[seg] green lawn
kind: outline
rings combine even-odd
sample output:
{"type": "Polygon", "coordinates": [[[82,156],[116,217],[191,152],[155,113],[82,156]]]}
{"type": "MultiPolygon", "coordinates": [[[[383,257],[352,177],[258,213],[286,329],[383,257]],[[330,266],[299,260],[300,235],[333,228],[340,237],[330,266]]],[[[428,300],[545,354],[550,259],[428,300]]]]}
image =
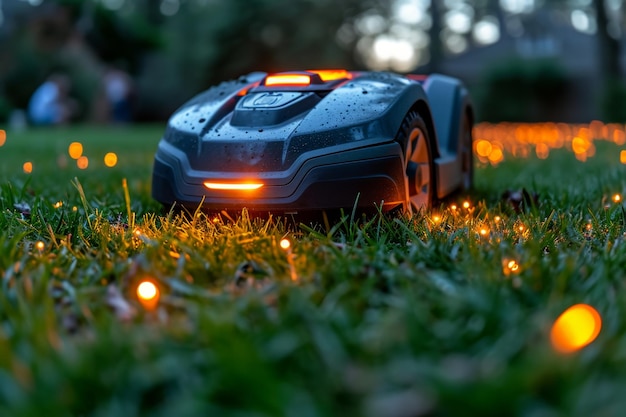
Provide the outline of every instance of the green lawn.
{"type": "Polygon", "coordinates": [[[596,155],[582,164],[566,149],[552,151],[548,160],[507,158],[496,167],[477,166],[475,190],[409,220],[378,218],[364,224],[341,223],[332,228],[287,230],[281,221],[211,219],[201,214],[189,221],[166,213],[150,197],[151,163],[163,126],[123,128],[83,127],[8,133],[0,157],[0,416],[355,416],[378,417],[451,416],[626,416],[626,210],[612,196],[626,196],[626,165],[619,165],[619,147],[609,142],[596,142],[596,155]],[[550,344],[550,330],[558,315],[577,302],[594,306],[602,318],[602,328],[595,342],[575,353],[559,353],[550,344]],[[158,285],[161,297],[156,309],[145,309],[135,296],[138,284],[147,278],[158,285]],[[524,189],[537,194],[537,205],[517,213],[503,193],[524,189]],[[67,154],[68,144],[81,141],[90,165],[81,171],[67,154]],[[107,169],[102,159],[107,152],[117,153],[117,166],[107,169]],[[284,236],[292,242],[289,251],[279,247],[284,236]],[[32,174],[23,173],[23,162],[33,162],[32,174]],[[520,267],[515,272],[507,267],[512,260],[520,267]]]}

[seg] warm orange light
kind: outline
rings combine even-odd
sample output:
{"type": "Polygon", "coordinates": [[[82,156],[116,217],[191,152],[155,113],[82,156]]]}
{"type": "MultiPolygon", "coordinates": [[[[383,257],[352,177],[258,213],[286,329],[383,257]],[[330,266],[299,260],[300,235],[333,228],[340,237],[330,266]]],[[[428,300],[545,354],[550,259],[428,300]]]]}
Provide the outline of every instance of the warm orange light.
{"type": "Polygon", "coordinates": [[[539,159],[547,159],[549,155],[549,148],[547,144],[543,143],[538,143],[535,150],[536,154],[539,159]]]}
{"type": "Polygon", "coordinates": [[[87,157],[85,156],[81,156],[77,159],[76,163],[78,168],[81,169],[87,169],[89,164],[89,161],[87,157]]]}
{"type": "Polygon", "coordinates": [[[63,206],[63,202],[61,201],[56,202],[53,206],[53,207],[57,209],[63,206]]]}
{"type": "Polygon", "coordinates": [[[615,203],[619,203],[622,199],[620,194],[616,194],[613,196],[613,200],[615,203]]]}
{"type": "Polygon", "coordinates": [[[36,248],[40,251],[44,251],[42,250],[46,247],[45,246],[44,242],[40,241],[39,241],[35,243],[36,248]]]}
{"type": "Polygon", "coordinates": [[[280,241],[280,247],[285,250],[289,249],[291,245],[290,241],[288,239],[284,238],[280,241]]]}
{"type": "Polygon", "coordinates": [[[572,141],[572,149],[574,153],[579,154],[584,154],[588,151],[591,146],[591,142],[588,140],[584,138],[578,137],[574,137],[572,141]]]}
{"type": "Polygon", "coordinates": [[[33,169],[33,163],[31,162],[25,162],[23,165],[23,172],[27,174],[31,174],[33,169]]]}
{"type": "Polygon", "coordinates": [[[104,157],[104,164],[108,167],[113,167],[117,164],[118,158],[115,152],[108,152],[104,157]]]}
{"type": "Polygon", "coordinates": [[[2,129],[0,129],[0,147],[4,145],[6,142],[6,131],[2,129]]]}
{"type": "Polygon", "coordinates": [[[516,260],[508,259],[504,259],[502,263],[503,265],[503,273],[508,276],[508,275],[515,274],[519,273],[521,271],[520,266],[517,262],[516,260]]]}
{"type": "Polygon", "coordinates": [[[454,204],[453,203],[450,207],[450,209],[454,211],[457,210],[457,206],[454,204]]]}
{"type": "Polygon", "coordinates": [[[492,151],[492,146],[490,142],[486,140],[480,139],[482,140],[478,140],[475,144],[476,149],[476,153],[480,156],[484,157],[488,157],[492,151]]]}
{"type": "Polygon", "coordinates": [[[83,150],[83,145],[79,142],[73,142],[69,145],[68,149],[68,152],[71,158],[76,160],[78,159],[82,156],[83,150]]]}
{"type": "Polygon", "coordinates": [[[275,75],[270,75],[266,77],[265,84],[267,86],[306,86],[310,85],[311,81],[310,76],[305,74],[279,74],[275,75]]]}
{"type": "Polygon", "coordinates": [[[490,154],[489,154],[488,158],[491,163],[495,165],[503,161],[504,157],[502,150],[499,148],[494,148],[490,154]]]}
{"type": "Polygon", "coordinates": [[[501,217],[500,216],[496,216],[495,215],[494,220],[496,223],[501,221],[501,217]]]}
{"type": "Polygon", "coordinates": [[[593,342],[598,335],[601,329],[602,321],[598,312],[592,307],[586,304],[576,304],[563,312],[553,324],[550,335],[551,341],[554,349],[562,353],[570,353],[581,349],[593,342]]]}
{"type": "Polygon", "coordinates": [[[432,221],[435,223],[440,223],[442,219],[441,220],[441,216],[437,215],[435,215],[432,217],[432,221]]]}
{"type": "Polygon", "coordinates": [[[489,230],[488,229],[483,227],[479,231],[480,235],[484,237],[488,235],[489,234],[489,230]]]}
{"type": "Polygon", "coordinates": [[[337,80],[342,79],[351,79],[353,75],[344,69],[330,69],[328,70],[308,70],[308,71],[319,75],[321,79],[325,82],[337,80]]]}
{"type": "Polygon", "coordinates": [[[620,150],[620,161],[622,164],[626,164],[626,150],[622,150],[621,152],[620,150]]]}
{"type": "Polygon", "coordinates": [[[467,201],[466,200],[463,204],[463,208],[468,209],[470,207],[470,203],[467,201]]]}
{"type": "Polygon", "coordinates": [[[160,293],[158,288],[152,281],[148,280],[144,280],[138,285],[137,290],[137,296],[142,305],[147,309],[153,309],[158,303],[160,297],[160,293]]]}
{"type": "Polygon", "coordinates": [[[251,182],[241,183],[232,183],[210,182],[204,182],[204,184],[208,189],[215,190],[230,190],[249,191],[259,189],[264,185],[261,183],[255,183],[251,182]]]}

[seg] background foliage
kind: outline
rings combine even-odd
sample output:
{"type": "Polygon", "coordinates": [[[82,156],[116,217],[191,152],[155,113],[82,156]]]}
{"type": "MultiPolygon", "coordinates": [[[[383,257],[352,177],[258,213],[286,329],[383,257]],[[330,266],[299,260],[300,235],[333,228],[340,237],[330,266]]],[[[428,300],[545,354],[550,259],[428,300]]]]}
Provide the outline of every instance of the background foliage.
{"type": "Polygon", "coordinates": [[[461,0],[441,3],[418,0],[296,0],[239,0],[225,1],[203,0],[48,0],[38,1],[4,0],[0,9],[0,39],[3,45],[0,55],[0,120],[6,120],[11,109],[24,109],[32,92],[52,71],[68,72],[76,82],[73,93],[82,105],[81,120],[95,120],[95,103],[101,94],[100,81],[107,66],[113,65],[131,73],[136,85],[135,117],[139,120],[163,120],[186,99],[211,85],[253,71],[276,71],[296,68],[331,67],[389,69],[399,71],[449,71],[466,81],[475,94],[480,117],[493,121],[508,119],[547,120],[545,113],[549,108],[558,119],[580,118],[601,117],[607,122],[626,120],[615,104],[623,100],[624,70],[620,59],[625,2],[557,0],[521,2],[510,0],[461,0]],[[556,64],[544,68],[545,56],[522,56],[515,50],[517,40],[540,43],[561,36],[572,36],[582,30],[592,42],[579,52],[587,64],[582,82],[563,56],[572,54],[564,50],[549,58],[556,64]],[[495,44],[483,44],[476,39],[475,29],[487,21],[500,33],[495,44]],[[468,56],[470,61],[490,63],[478,72],[465,70],[462,63],[452,64],[459,56],[468,56]],[[572,100],[579,102],[579,111],[574,114],[553,103],[572,100]],[[573,32],[574,15],[589,25],[573,32]],[[529,65],[512,65],[520,60],[537,62],[529,65]],[[460,29],[459,20],[468,22],[466,29],[460,29]],[[505,79],[511,80],[503,90],[502,85],[505,79]],[[517,104],[517,111],[505,110],[517,104]],[[544,103],[546,96],[555,99],[544,103]]]}

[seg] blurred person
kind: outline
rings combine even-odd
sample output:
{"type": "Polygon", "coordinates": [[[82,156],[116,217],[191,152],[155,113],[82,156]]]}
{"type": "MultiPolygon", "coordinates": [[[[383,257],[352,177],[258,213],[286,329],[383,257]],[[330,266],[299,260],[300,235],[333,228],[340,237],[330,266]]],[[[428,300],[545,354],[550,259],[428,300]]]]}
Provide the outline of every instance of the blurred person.
{"type": "Polygon", "coordinates": [[[109,107],[109,120],[115,123],[127,123],[131,121],[132,117],[131,104],[131,100],[133,92],[132,79],[126,72],[116,68],[109,68],[105,74],[103,79],[104,87],[104,91],[109,107]]]}
{"type": "Polygon", "coordinates": [[[35,91],[31,97],[28,107],[28,115],[31,122],[35,125],[44,126],[67,124],[77,112],[77,103],[68,95],[71,88],[71,81],[69,77],[63,74],[53,74],[40,86],[35,91]]]}

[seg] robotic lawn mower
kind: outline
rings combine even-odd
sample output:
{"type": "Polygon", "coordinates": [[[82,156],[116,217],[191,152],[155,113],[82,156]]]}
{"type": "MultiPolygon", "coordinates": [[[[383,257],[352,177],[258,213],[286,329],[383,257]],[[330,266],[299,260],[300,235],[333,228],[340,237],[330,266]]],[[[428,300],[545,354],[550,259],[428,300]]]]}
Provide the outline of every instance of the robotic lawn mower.
{"type": "Polygon", "coordinates": [[[406,213],[426,207],[455,191],[469,188],[472,183],[472,132],[473,113],[467,91],[459,80],[441,75],[405,76],[384,72],[357,72],[342,70],[308,70],[272,74],[253,73],[233,81],[225,82],[200,94],[182,106],[170,119],[155,156],[152,189],[153,198],[167,206],[177,204],[193,211],[199,207],[208,212],[236,212],[246,208],[253,213],[302,214],[306,212],[353,210],[367,212],[399,210],[406,213]]]}

